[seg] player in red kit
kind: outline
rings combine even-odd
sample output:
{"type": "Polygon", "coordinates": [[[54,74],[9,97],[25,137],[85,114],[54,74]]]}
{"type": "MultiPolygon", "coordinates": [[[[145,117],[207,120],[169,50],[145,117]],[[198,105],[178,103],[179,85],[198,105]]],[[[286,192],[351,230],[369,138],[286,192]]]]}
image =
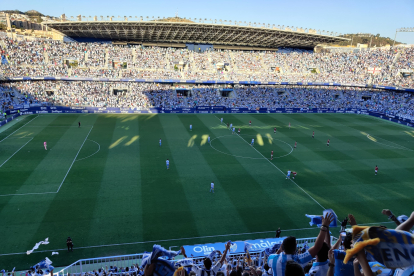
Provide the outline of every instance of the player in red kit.
{"type": "Polygon", "coordinates": [[[276,126],[274,129],[274,133],[276,133],[276,126]]]}
{"type": "Polygon", "coordinates": [[[271,160],[273,160],[273,149],[271,152],[271,160]]]}
{"type": "Polygon", "coordinates": [[[328,148],[329,147],[330,141],[328,138],[327,143],[328,148]]]}
{"type": "Polygon", "coordinates": [[[312,138],[314,138],[315,135],[314,132],[313,130],[312,138]]]}
{"type": "Polygon", "coordinates": [[[295,141],[294,149],[295,148],[297,148],[297,142],[295,141]]]}
{"type": "Polygon", "coordinates": [[[239,136],[240,135],[241,129],[239,127],[238,132],[239,136]]]}
{"type": "Polygon", "coordinates": [[[249,122],[249,126],[251,126],[251,119],[249,122]]]}
{"type": "Polygon", "coordinates": [[[378,166],[376,164],[375,171],[375,175],[377,175],[378,171],[378,166]]]}

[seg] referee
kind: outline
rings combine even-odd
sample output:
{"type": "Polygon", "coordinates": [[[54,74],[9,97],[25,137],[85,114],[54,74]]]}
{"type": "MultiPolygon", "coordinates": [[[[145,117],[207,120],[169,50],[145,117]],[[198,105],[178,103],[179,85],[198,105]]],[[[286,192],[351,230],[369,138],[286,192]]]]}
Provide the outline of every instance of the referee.
{"type": "Polygon", "coordinates": [[[69,237],[68,236],[66,243],[67,243],[68,251],[73,251],[73,242],[71,238],[69,237]]]}

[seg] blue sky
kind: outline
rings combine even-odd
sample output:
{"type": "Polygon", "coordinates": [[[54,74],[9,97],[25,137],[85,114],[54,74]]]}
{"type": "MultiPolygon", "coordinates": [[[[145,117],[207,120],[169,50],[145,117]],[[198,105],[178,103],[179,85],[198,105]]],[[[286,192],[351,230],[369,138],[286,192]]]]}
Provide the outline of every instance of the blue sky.
{"type": "MultiPolygon", "coordinates": [[[[191,0],[154,0],[138,1],[129,0],[125,1],[121,0],[116,1],[112,0],[59,0],[20,0],[18,1],[2,1],[1,9],[17,9],[24,11],[33,9],[47,15],[58,16],[64,13],[68,16],[84,15],[89,16],[144,16],[167,17],[174,16],[177,10],[180,17],[200,18],[245,21],[317,29],[342,33],[366,33],[379,34],[386,37],[394,38],[395,30],[402,27],[414,27],[414,0],[348,0],[344,1],[308,0],[283,1],[277,0],[217,0],[201,1],[191,0]]],[[[397,40],[409,44],[414,44],[414,33],[398,33],[397,40]]]]}

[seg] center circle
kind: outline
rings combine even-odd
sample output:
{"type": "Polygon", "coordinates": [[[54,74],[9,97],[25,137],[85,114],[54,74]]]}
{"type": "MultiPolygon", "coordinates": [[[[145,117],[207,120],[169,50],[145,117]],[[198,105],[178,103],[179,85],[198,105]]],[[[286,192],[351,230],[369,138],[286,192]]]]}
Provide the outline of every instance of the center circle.
{"type": "MultiPolygon", "coordinates": [[[[221,136],[211,139],[210,144],[211,147],[215,150],[220,153],[238,158],[255,159],[255,160],[264,159],[269,159],[270,161],[270,158],[263,157],[255,157],[245,156],[229,153],[231,152],[226,152],[213,146],[213,141],[219,139],[217,140],[225,139],[229,137],[233,137],[240,140],[240,142],[242,138],[244,144],[248,144],[250,147],[250,142],[241,137],[245,137],[254,138],[256,141],[256,137],[255,135],[231,134],[229,135],[225,135],[221,136]]],[[[284,144],[290,148],[285,154],[278,156],[273,156],[274,159],[279,158],[285,157],[289,155],[293,152],[293,147],[288,143],[282,140],[276,139],[277,138],[272,138],[272,143],[274,143],[274,141],[277,141],[283,144],[284,144]]],[[[254,142],[257,143],[257,141],[254,142]]]]}

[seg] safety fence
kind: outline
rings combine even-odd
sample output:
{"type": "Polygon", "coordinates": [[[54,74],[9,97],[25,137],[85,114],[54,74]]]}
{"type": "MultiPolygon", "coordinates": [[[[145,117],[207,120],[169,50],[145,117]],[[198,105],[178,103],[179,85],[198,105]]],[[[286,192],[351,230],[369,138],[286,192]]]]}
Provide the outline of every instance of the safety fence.
{"type": "MultiPolygon", "coordinates": [[[[132,254],[130,255],[126,255],[106,257],[95,258],[87,259],[83,259],[79,260],[72,264],[60,270],[53,273],[54,276],[78,276],[85,272],[89,272],[95,270],[102,269],[107,271],[111,266],[120,268],[121,267],[130,267],[134,265],[140,266],[144,255],[142,254],[132,254]]],[[[312,238],[307,238],[297,239],[297,246],[302,248],[305,244],[311,247],[315,243],[316,237],[312,238]]],[[[250,253],[253,258],[258,258],[262,250],[252,250],[250,253]]],[[[230,258],[236,258],[244,256],[244,253],[234,253],[236,254],[229,253],[230,258]]],[[[196,262],[203,259],[205,257],[196,257],[191,258],[196,262]]],[[[119,272],[118,275],[126,275],[126,272],[119,272]]],[[[332,237],[332,242],[335,242],[336,239],[332,237]]]]}

